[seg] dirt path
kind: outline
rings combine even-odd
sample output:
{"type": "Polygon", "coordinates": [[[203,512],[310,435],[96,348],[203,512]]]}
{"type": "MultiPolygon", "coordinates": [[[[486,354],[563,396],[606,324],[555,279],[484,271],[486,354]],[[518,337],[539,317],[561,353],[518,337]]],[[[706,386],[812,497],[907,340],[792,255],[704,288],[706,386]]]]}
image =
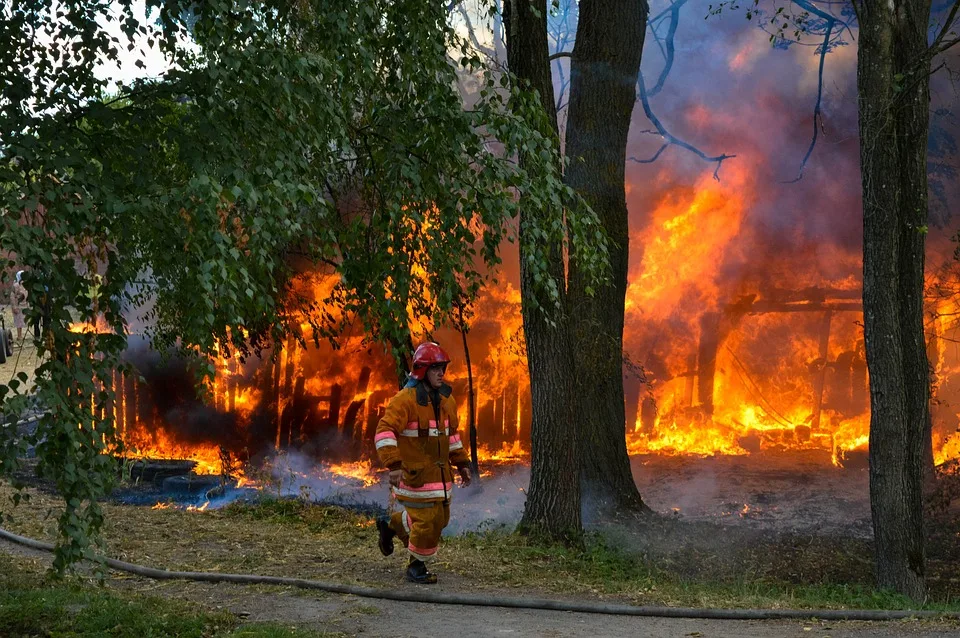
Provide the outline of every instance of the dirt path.
{"type": "MultiPolygon", "coordinates": [[[[155,581],[118,575],[107,582],[109,588],[191,601],[209,610],[227,610],[247,622],[278,622],[316,631],[337,632],[350,636],[443,636],[461,634],[476,638],[500,636],[537,636],[560,637],[589,636],[671,638],[675,637],[738,638],[753,636],[776,638],[804,637],[815,638],[891,638],[903,636],[923,638],[955,638],[960,635],[960,624],[913,621],[874,623],[853,622],[829,623],[814,621],[728,621],[629,617],[548,611],[405,603],[284,588],[184,582],[155,581]]],[[[0,550],[29,562],[49,564],[50,555],[0,540],[0,550]]],[[[416,587],[402,581],[398,575],[396,586],[403,589],[416,587]]],[[[467,590],[462,579],[454,579],[456,590],[467,590]]]]}
{"type": "MultiPolygon", "coordinates": [[[[530,610],[413,604],[348,597],[334,597],[318,600],[298,596],[262,595],[244,602],[250,612],[249,619],[287,622],[355,635],[392,637],[409,636],[441,636],[460,633],[479,638],[499,636],[536,636],[567,637],[588,636],[665,638],[669,637],[738,638],[757,636],[776,638],[801,637],[864,637],[889,638],[907,636],[946,638],[960,636],[960,627],[917,622],[879,623],[843,623],[748,621],[710,621],[689,619],[645,618],[530,610]]],[[[240,600],[233,598],[226,608],[232,611],[240,600]]]]}

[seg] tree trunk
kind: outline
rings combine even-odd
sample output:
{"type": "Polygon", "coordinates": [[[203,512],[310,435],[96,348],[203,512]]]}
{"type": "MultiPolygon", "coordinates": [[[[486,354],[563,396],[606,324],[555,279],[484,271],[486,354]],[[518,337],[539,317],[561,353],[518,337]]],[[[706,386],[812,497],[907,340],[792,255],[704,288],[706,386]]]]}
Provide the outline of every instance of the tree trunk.
{"type": "MultiPolygon", "coordinates": [[[[582,532],[580,489],[580,466],[576,455],[579,429],[574,421],[571,402],[573,394],[573,362],[568,321],[565,316],[565,307],[551,315],[554,323],[550,323],[543,309],[532,303],[535,293],[534,283],[526,261],[531,239],[523,230],[525,216],[540,215],[541,211],[524,210],[521,214],[520,250],[522,311],[530,378],[533,416],[531,428],[531,476],[524,514],[519,528],[524,532],[566,542],[578,540],[582,532]]],[[[548,58],[546,0],[506,0],[504,21],[507,33],[507,55],[509,70],[525,81],[537,92],[556,133],[556,114],[552,106],[553,91],[548,58]]],[[[550,275],[556,283],[564,306],[566,285],[562,246],[550,246],[550,275]]]]}
{"type": "Polygon", "coordinates": [[[566,153],[569,161],[564,181],[579,193],[596,213],[608,236],[612,283],[597,290],[593,298],[586,293],[588,284],[571,258],[568,308],[573,319],[578,373],[576,415],[582,434],[581,457],[585,500],[604,509],[641,511],[645,506],[634,482],[625,441],[625,415],[623,377],[623,334],[629,248],[628,214],[625,198],[625,148],[636,95],[636,81],[639,71],[648,10],[645,0],[582,0],[579,5],[579,20],[571,64],[571,85],[566,137],[566,153]]]}
{"type": "Polygon", "coordinates": [[[922,321],[923,299],[924,243],[927,214],[926,148],[928,127],[929,67],[926,61],[930,0],[867,0],[859,5],[858,82],[860,146],[864,219],[864,333],[871,394],[870,461],[870,490],[878,584],[919,601],[925,597],[925,562],[922,493],[923,440],[928,408],[928,367],[922,321]]]}

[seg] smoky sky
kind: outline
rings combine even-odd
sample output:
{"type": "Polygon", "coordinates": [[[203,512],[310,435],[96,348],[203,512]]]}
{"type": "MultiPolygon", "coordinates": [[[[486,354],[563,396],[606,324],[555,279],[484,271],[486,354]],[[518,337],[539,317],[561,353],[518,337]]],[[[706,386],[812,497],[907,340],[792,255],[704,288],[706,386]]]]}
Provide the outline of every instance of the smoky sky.
{"type": "MultiPolygon", "coordinates": [[[[798,183],[783,183],[795,179],[813,135],[820,47],[818,38],[806,38],[787,47],[772,47],[767,32],[757,27],[765,20],[746,20],[743,10],[706,18],[709,3],[693,0],[683,7],[676,37],[676,58],[663,91],[651,100],[653,109],[672,133],[710,155],[737,154],[718,173],[722,181],[727,170],[745,170],[752,200],[745,220],[753,235],[752,253],[756,257],[827,245],[859,252],[862,232],[856,89],[856,26],[842,32],[838,44],[826,54],[823,78],[822,121],[816,146],[798,183]]],[[[658,193],[657,183],[690,183],[714,167],[687,151],[673,146],[654,165],[628,165],[627,181],[634,186],[630,200],[631,225],[641,225],[658,193]]],[[[952,138],[960,132],[954,113],[958,98],[947,69],[935,74],[932,81],[931,124],[952,138]]],[[[639,107],[634,113],[628,156],[649,156],[659,147],[659,138],[642,132],[651,127],[639,107]]],[[[663,67],[663,57],[648,31],[642,67],[650,85],[663,67]]],[[[953,230],[948,219],[941,215],[934,220],[945,235],[953,230]]],[[[955,51],[946,61],[948,69],[957,65],[955,51]]]]}

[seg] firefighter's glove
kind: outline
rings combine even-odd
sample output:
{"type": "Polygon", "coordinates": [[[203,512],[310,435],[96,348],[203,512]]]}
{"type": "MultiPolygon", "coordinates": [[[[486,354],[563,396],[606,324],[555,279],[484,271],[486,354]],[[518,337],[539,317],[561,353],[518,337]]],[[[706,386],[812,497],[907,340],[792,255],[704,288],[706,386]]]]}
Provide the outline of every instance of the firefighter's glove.
{"type": "Polygon", "coordinates": [[[459,466],[457,469],[459,474],[461,478],[461,484],[464,488],[471,484],[471,473],[469,467],[465,466],[459,466]]]}
{"type": "Polygon", "coordinates": [[[400,482],[402,477],[402,469],[397,469],[395,470],[391,470],[388,475],[388,479],[391,486],[395,487],[399,487],[400,482]]]}

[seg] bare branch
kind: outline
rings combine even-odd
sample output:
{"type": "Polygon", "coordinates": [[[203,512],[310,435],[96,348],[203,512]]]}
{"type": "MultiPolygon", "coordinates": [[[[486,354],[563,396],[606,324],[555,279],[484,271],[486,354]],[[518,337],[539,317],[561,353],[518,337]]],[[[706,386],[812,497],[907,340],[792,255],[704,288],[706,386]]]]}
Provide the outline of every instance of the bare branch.
{"type": "Polygon", "coordinates": [[[643,160],[632,157],[628,159],[637,163],[651,163],[656,160],[669,145],[675,145],[690,151],[707,162],[717,162],[713,176],[719,182],[719,171],[724,160],[737,156],[724,154],[716,156],[709,156],[697,148],[669,133],[654,113],[649,102],[649,96],[646,90],[642,72],[638,76],[638,92],[643,109],[646,116],[654,126],[665,142],[650,160],[643,160]]]}
{"type": "Polygon", "coordinates": [[[558,113],[561,111],[564,97],[570,81],[567,79],[563,70],[562,65],[559,65],[557,70],[560,77],[559,88],[559,92],[556,98],[556,110],[558,113]]]}
{"type": "Polygon", "coordinates": [[[566,51],[562,51],[564,52],[560,52],[550,55],[548,58],[549,61],[553,61],[560,58],[572,58],[572,52],[566,51]]]}
{"type": "Polygon", "coordinates": [[[474,47],[490,59],[495,59],[495,51],[486,46],[481,45],[476,35],[475,30],[469,15],[463,4],[459,4],[456,8],[465,22],[470,40],[474,47]]]}
{"type": "Polygon", "coordinates": [[[943,42],[937,49],[932,52],[932,55],[937,55],[946,51],[959,43],[960,43],[960,38],[956,38],[943,42]]]}
{"type": "Polygon", "coordinates": [[[834,24],[833,21],[829,21],[821,48],[819,65],[818,70],[818,81],[817,96],[815,104],[813,122],[813,132],[810,144],[801,162],[796,178],[795,178],[784,183],[794,183],[799,182],[802,178],[805,167],[816,145],[820,128],[822,125],[822,109],[823,77],[825,65],[826,54],[829,48],[829,44],[834,24]]]}
{"type": "Polygon", "coordinates": [[[960,8],[960,0],[954,0],[947,18],[942,27],[939,33],[928,49],[935,55],[944,51],[957,43],[960,39],[959,37],[945,43],[943,41],[956,19],[957,13],[960,8]],[[941,47],[944,43],[948,46],[941,47]]]}
{"type": "MultiPolygon", "coordinates": [[[[665,54],[665,63],[663,68],[654,87],[649,90],[648,95],[651,97],[656,95],[661,91],[666,80],[672,68],[675,56],[675,36],[679,23],[679,11],[688,0],[676,0],[669,8],[670,21],[667,34],[664,40],[665,54]]],[[[656,28],[653,21],[647,21],[659,45],[660,41],[656,33],[656,28]]]]}
{"type": "Polygon", "coordinates": [[[820,58],[818,70],[818,79],[817,94],[814,111],[813,124],[813,132],[810,144],[802,160],[796,178],[782,183],[798,183],[802,178],[805,167],[816,145],[822,124],[822,112],[823,80],[826,56],[829,50],[834,28],[838,23],[847,28],[846,23],[839,20],[831,14],[820,9],[808,0],[792,0],[800,7],[824,20],[826,24],[826,28],[819,52],[820,58]]]}
{"type": "Polygon", "coordinates": [[[648,20],[648,25],[650,29],[650,32],[654,39],[665,61],[668,55],[667,54],[661,39],[657,33],[656,22],[655,20],[648,20]]]}
{"type": "Polygon", "coordinates": [[[679,23],[679,11],[686,4],[687,0],[675,0],[669,7],[648,21],[648,26],[664,58],[664,66],[654,87],[648,91],[641,71],[638,77],[638,95],[646,116],[657,130],[645,130],[641,133],[658,134],[665,142],[648,160],[630,156],[628,160],[642,164],[655,162],[669,146],[674,145],[684,148],[708,162],[716,162],[713,178],[719,181],[719,171],[724,160],[735,157],[735,155],[722,154],[717,156],[709,156],[694,146],[672,135],[664,126],[653,112],[649,99],[661,91],[672,68],[675,57],[675,37],[679,23]],[[668,16],[670,20],[667,33],[662,39],[658,32],[659,23],[668,16]]]}
{"type": "Polygon", "coordinates": [[[656,161],[659,157],[670,145],[669,143],[664,143],[656,152],[651,158],[647,159],[640,159],[632,156],[628,158],[631,161],[638,163],[652,163],[656,161]]]}

